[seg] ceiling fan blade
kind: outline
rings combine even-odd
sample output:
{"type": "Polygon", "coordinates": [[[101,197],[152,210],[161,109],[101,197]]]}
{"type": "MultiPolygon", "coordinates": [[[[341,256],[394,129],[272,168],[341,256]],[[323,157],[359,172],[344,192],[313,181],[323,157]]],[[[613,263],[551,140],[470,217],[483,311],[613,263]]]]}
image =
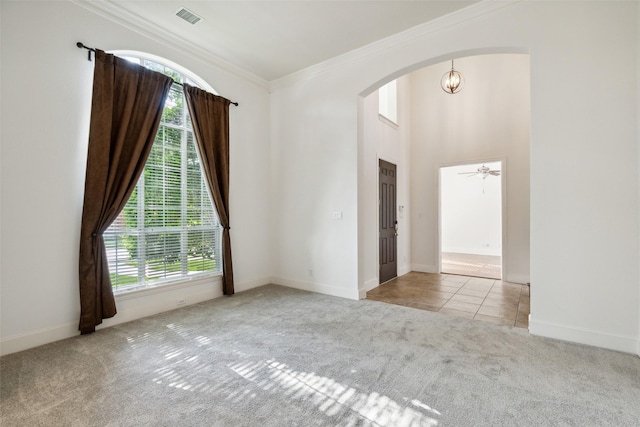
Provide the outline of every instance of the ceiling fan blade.
{"type": "Polygon", "coordinates": [[[500,175],[500,171],[494,170],[495,171],[491,171],[488,173],[495,176],[499,176],[500,175]]]}
{"type": "Polygon", "coordinates": [[[475,175],[479,173],[477,172],[464,172],[460,173],[457,174],[460,174],[475,175]]]}

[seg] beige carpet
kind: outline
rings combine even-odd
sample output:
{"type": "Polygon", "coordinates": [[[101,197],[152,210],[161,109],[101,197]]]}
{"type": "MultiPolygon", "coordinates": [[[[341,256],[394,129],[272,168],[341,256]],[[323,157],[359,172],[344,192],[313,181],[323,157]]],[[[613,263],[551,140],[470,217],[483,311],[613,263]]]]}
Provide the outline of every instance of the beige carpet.
{"type": "Polygon", "coordinates": [[[484,255],[442,252],[442,273],[455,274],[469,276],[497,279],[501,279],[501,257],[484,255]]]}
{"type": "Polygon", "coordinates": [[[533,337],[522,329],[494,325],[370,300],[354,301],[275,286],[268,286],[117,326],[0,358],[0,426],[231,426],[236,427],[333,426],[638,426],[640,411],[640,360],[637,356],[533,337]]]}

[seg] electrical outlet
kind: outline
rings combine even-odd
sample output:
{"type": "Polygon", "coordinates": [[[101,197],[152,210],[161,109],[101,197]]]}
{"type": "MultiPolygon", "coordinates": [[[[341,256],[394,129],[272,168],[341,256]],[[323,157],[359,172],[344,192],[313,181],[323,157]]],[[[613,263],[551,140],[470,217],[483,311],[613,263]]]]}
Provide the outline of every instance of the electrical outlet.
{"type": "Polygon", "coordinates": [[[182,306],[186,304],[186,299],[180,299],[177,304],[178,306],[182,306]]]}

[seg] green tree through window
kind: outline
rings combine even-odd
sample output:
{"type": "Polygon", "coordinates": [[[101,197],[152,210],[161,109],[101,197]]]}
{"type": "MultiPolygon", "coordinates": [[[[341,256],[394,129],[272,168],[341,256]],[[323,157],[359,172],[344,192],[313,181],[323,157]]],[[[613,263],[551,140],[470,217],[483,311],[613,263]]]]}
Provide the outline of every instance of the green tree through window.
{"type": "MultiPolygon", "coordinates": [[[[203,177],[200,160],[196,148],[190,119],[181,86],[174,84],[166,100],[161,123],[143,173],[125,208],[104,235],[112,284],[115,292],[153,286],[193,277],[217,274],[221,272],[220,256],[221,228],[203,177]]],[[[127,57],[132,61],[170,76],[178,83],[186,82],[197,85],[184,75],[159,63],[143,59],[127,57]]]]}

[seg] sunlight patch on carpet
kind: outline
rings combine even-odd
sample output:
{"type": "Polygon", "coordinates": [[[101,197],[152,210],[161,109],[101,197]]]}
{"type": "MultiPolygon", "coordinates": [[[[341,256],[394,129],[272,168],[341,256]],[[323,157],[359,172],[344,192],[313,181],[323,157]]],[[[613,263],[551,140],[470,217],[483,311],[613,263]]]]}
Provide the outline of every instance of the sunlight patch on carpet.
{"type": "Polygon", "coordinates": [[[272,360],[238,363],[228,367],[245,379],[255,384],[260,388],[266,391],[273,389],[274,385],[280,388],[285,396],[295,400],[300,400],[313,403],[320,411],[331,417],[337,415],[342,409],[347,408],[352,411],[354,418],[364,418],[379,426],[434,426],[438,425],[438,420],[432,417],[441,415],[438,411],[429,407],[416,399],[410,401],[417,409],[401,405],[387,396],[374,392],[369,393],[361,391],[330,378],[307,372],[296,371],[285,364],[272,360]]]}

